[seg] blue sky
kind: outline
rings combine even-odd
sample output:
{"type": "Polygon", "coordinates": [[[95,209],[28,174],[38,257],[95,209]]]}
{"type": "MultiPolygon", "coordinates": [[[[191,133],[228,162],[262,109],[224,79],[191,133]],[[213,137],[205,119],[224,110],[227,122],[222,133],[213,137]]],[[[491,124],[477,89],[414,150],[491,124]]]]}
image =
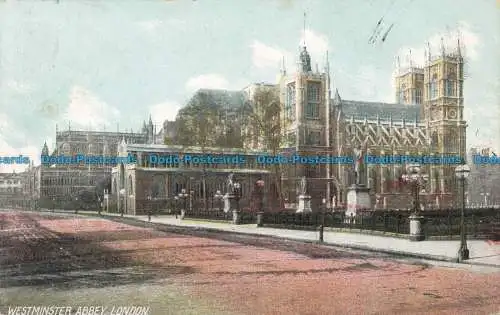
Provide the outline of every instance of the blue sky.
{"type": "Polygon", "coordinates": [[[466,118],[469,122],[468,144],[500,147],[500,131],[497,126],[500,116],[499,45],[500,9],[494,0],[367,0],[337,1],[332,0],[300,1],[286,0],[110,1],[8,1],[0,2],[0,155],[29,154],[35,161],[45,139],[51,146],[54,141],[56,123],[63,129],[71,122],[72,127],[113,130],[138,129],[151,113],[155,123],[174,118],[179,108],[198,87],[240,89],[253,82],[275,82],[281,59],[285,55],[288,71],[293,71],[303,35],[303,12],[307,13],[305,38],[314,62],[323,67],[325,52],[329,52],[334,85],[343,99],[393,101],[392,77],[396,55],[400,55],[404,64],[411,48],[414,64],[423,61],[425,42],[430,41],[433,52],[438,52],[440,40],[443,36],[448,49],[455,48],[457,35],[461,37],[466,50],[468,79],[465,84],[466,118]],[[384,15],[384,28],[395,23],[386,41],[370,45],[368,40],[377,22],[384,15]]]}

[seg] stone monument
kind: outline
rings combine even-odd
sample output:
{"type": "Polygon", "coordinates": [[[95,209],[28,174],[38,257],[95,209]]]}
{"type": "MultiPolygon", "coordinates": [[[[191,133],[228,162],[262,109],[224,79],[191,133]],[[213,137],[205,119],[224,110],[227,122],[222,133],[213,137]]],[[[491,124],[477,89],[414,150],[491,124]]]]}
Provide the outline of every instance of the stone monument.
{"type": "Polygon", "coordinates": [[[354,149],[354,184],[350,186],[347,190],[347,199],[346,218],[355,217],[358,210],[371,210],[371,202],[369,193],[369,189],[363,184],[361,184],[361,167],[363,163],[364,155],[363,149],[360,147],[354,149]]]}
{"type": "Polygon", "coordinates": [[[298,207],[296,213],[310,213],[312,212],[311,205],[311,198],[312,197],[307,194],[307,186],[306,177],[302,177],[301,180],[300,187],[299,202],[298,207]]]}

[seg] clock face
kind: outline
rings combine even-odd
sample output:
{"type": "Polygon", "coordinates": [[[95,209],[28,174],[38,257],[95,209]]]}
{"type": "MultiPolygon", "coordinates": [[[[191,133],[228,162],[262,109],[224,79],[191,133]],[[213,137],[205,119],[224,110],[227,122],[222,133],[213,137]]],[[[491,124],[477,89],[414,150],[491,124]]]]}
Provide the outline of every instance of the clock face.
{"type": "Polygon", "coordinates": [[[455,119],[457,115],[455,110],[449,110],[448,115],[449,113],[449,118],[454,119],[455,119]]]}

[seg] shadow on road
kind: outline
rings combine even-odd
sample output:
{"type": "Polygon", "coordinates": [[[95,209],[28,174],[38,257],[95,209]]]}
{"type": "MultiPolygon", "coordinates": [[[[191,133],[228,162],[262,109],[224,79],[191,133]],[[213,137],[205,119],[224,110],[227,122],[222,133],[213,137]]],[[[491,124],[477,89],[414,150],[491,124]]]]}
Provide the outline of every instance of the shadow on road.
{"type": "MultiPolygon", "coordinates": [[[[136,257],[131,257],[135,254],[135,250],[114,250],[104,246],[101,241],[126,240],[140,240],[152,238],[152,233],[142,230],[127,230],[107,232],[103,231],[80,233],[56,233],[40,225],[38,220],[68,220],[68,217],[41,216],[34,214],[11,215],[1,213],[0,219],[4,228],[0,235],[0,244],[4,259],[0,259],[0,288],[20,286],[44,286],[60,288],[77,287],[102,287],[114,285],[121,285],[151,281],[162,279],[175,275],[190,274],[194,272],[194,268],[183,266],[171,265],[167,266],[149,263],[136,257]]],[[[155,233],[161,235],[165,237],[164,233],[155,233]]]]}

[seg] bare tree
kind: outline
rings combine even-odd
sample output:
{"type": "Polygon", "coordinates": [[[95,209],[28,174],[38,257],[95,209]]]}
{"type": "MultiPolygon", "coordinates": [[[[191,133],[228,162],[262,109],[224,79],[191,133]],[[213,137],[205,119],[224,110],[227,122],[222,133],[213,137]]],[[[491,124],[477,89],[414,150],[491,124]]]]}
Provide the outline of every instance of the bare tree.
{"type": "MultiPolygon", "coordinates": [[[[244,126],[243,130],[245,142],[249,148],[263,150],[274,156],[279,154],[282,142],[280,113],[281,107],[279,93],[278,89],[271,87],[258,87],[253,94],[243,109],[244,126]]],[[[282,205],[282,185],[281,181],[282,165],[274,164],[271,167],[272,172],[271,185],[275,190],[273,192],[279,200],[280,206],[282,205]]]]}

